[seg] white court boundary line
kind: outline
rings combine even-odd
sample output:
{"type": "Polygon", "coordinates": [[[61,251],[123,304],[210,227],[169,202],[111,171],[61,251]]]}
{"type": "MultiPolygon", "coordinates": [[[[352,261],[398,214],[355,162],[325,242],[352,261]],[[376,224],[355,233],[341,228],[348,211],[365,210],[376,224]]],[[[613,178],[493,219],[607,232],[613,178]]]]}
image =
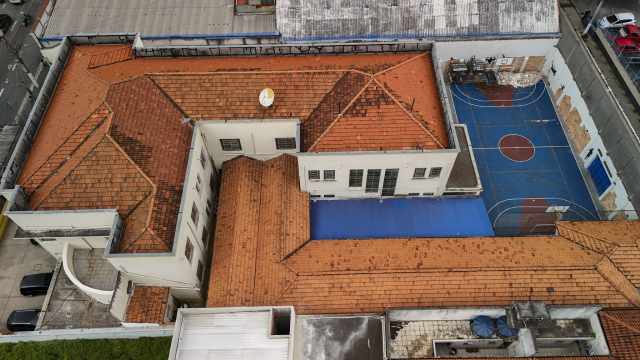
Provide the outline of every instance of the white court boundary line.
{"type": "MultiPolygon", "coordinates": [[[[545,197],[541,198],[540,197],[536,198],[512,198],[504,199],[495,203],[486,213],[490,216],[492,211],[499,205],[508,201],[534,200],[560,200],[565,202],[571,205],[575,205],[575,207],[579,208],[589,215],[590,215],[597,219],[598,217],[594,215],[591,211],[582,206],[581,205],[567,199],[558,197],[545,197]]],[[[553,206],[554,205],[548,205],[544,207],[553,206]]],[[[524,204],[520,206],[525,206],[524,204]]],[[[534,205],[529,205],[532,206],[534,205]]]]}
{"type": "MultiPolygon", "coordinates": [[[[453,96],[458,99],[462,102],[472,107],[483,108],[517,108],[522,107],[529,106],[536,103],[537,102],[546,94],[546,89],[543,88],[540,92],[539,96],[530,102],[524,104],[512,105],[508,106],[490,105],[479,105],[473,104],[467,101],[454,92],[452,92],[453,96]]],[[[490,101],[485,101],[488,102],[490,101]]]]}
{"type": "MultiPolygon", "coordinates": [[[[538,85],[537,84],[531,87],[533,87],[533,88],[527,95],[519,98],[513,98],[509,100],[493,100],[491,101],[498,102],[503,102],[514,101],[525,100],[533,96],[538,89],[538,85]]],[[[459,90],[460,94],[471,100],[476,101],[483,102],[487,101],[487,100],[475,98],[476,97],[471,96],[466,92],[462,90],[459,84],[453,84],[454,88],[454,90],[459,90]]]]}
{"type": "MultiPolygon", "coordinates": [[[[494,220],[492,225],[495,231],[496,225],[496,224],[505,213],[513,209],[537,208],[546,208],[549,206],[536,206],[521,205],[517,206],[513,206],[506,209],[499,213],[494,220]]],[[[571,208],[570,208],[566,211],[577,215],[583,220],[587,220],[587,218],[583,215],[571,208]]]]}

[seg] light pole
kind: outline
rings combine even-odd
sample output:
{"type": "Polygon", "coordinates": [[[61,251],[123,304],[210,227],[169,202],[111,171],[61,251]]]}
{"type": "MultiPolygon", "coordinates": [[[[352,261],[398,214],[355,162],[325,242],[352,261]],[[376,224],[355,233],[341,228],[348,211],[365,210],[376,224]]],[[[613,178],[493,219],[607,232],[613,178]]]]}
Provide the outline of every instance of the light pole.
{"type": "MultiPolygon", "coordinates": [[[[39,86],[33,74],[31,73],[21,57],[19,49],[13,48],[7,39],[4,32],[0,29],[0,41],[3,41],[8,50],[15,56],[23,70],[31,82],[32,86],[34,86],[38,90],[39,86]]],[[[33,95],[30,89],[28,89],[30,94],[33,95]]]]}
{"type": "Polygon", "coordinates": [[[597,15],[602,6],[604,2],[604,0],[600,0],[600,1],[592,15],[591,19],[586,26],[582,34],[580,35],[585,36],[586,36],[590,29],[593,23],[593,21],[597,21],[597,15]]]}

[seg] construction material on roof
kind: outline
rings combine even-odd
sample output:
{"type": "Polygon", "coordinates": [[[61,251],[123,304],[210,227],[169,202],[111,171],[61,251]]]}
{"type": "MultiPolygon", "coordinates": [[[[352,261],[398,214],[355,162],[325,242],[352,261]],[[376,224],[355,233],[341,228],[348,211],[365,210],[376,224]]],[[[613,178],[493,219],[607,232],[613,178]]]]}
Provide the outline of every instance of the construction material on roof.
{"type": "Polygon", "coordinates": [[[249,15],[237,16],[234,12],[234,2],[227,0],[189,0],[175,1],[145,0],[57,0],[51,17],[43,37],[47,39],[61,38],[68,35],[93,34],[131,34],[140,33],[143,38],[201,38],[268,37],[278,36],[275,26],[275,16],[271,14],[249,15]]]}
{"type": "Polygon", "coordinates": [[[512,35],[556,35],[559,31],[559,9],[557,0],[448,0],[434,1],[412,0],[393,1],[383,0],[349,2],[339,1],[316,1],[278,0],[277,5],[277,26],[284,40],[305,41],[322,40],[383,39],[413,39],[417,38],[434,39],[445,38],[468,39],[483,37],[502,37],[512,35]]]}
{"type": "Polygon", "coordinates": [[[313,201],[310,208],[311,232],[311,239],[401,238],[406,237],[457,237],[480,236],[495,236],[481,198],[417,198],[397,199],[375,199],[346,200],[324,201],[313,201]]]}

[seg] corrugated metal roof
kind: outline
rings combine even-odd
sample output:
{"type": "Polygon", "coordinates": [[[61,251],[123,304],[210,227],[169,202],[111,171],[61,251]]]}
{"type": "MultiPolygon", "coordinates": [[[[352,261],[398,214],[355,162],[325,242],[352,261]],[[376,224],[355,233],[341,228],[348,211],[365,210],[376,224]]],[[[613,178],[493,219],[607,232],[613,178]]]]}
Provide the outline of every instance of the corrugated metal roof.
{"type": "Polygon", "coordinates": [[[275,15],[234,15],[234,0],[111,0],[58,0],[45,33],[44,38],[58,37],[66,35],[89,34],[140,33],[145,37],[199,36],[200,37],[215,36],[245,36],[276,33],[275,22],[275,15]]]}
{"type": "Polygon", "coordinates": [[[339,1],[327,0],[308,1],[302,0],[277,0],[277,26],[284,40],[299,40],[385,39],[454,37],[458,38],[480,36],[500,36],[509,34],[543,34],[559,32],[559,10],[557,0],[375,0],[369,1],[343,0],[339,1]]]}

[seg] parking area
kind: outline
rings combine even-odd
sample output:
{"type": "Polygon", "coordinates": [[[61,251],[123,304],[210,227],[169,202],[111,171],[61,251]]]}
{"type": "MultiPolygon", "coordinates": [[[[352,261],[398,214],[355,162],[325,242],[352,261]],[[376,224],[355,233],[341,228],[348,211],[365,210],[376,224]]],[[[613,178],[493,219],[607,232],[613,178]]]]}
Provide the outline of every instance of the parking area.
{"type": "Polygon", "coordinates": [[[28,241],[13,238],[16,228],[14,224],[10,224],[2,239],[0,239],[0,263],[2,267],[0,274],[0,333],[7,334],[6,323],[7,318],[12,311],[18,309],[41,308],[46,296],[26,297],[21,295],[19,291],[20,282],[23,276],[27,274],[52,271],[56,264],[56,260],[41,248],[33,245],[28,241]]]}

